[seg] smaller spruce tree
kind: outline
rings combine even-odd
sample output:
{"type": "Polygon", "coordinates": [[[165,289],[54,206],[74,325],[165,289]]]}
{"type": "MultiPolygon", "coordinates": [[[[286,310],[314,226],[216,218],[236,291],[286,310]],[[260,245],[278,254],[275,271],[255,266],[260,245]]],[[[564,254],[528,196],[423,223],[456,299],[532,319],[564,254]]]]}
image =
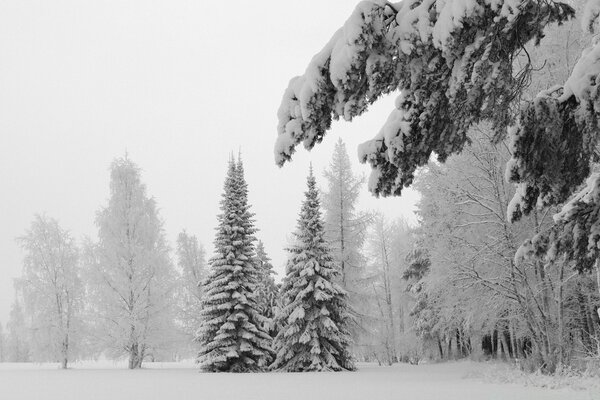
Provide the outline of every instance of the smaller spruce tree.
{"type": "Polygon", "coordinates": [[[274,346],[277,358],[271,367],[276,370],[301,372],[308,371],[331,371],[354,370],[354,364],[349,351],[350,339],[347,329],[348,312],[346,295],[342,288],[337,284],[339,272],[324,239],[324,225],[321,216],[319,195],[311,168],[308,178],[308,186],[299,216],[297,230],[294,234],[296,243],[287,250],[290,254],[281,291],[282,306],[277,315],[275,323],[280,329],[275,339],[274,346]]]}
{"type": "Polygon", "coordinates": [[[271,260],[265,250],[263,242],[259,240],[256,249],[256,259],[259,271],[259,279],[256,292],[258,298],[259,310],[264,317],[268,319],[267,325],[267,329],[272,336],[274,332],[273,318],[278,294],[278,289],[273,276],[275,273],[271,260]]]}

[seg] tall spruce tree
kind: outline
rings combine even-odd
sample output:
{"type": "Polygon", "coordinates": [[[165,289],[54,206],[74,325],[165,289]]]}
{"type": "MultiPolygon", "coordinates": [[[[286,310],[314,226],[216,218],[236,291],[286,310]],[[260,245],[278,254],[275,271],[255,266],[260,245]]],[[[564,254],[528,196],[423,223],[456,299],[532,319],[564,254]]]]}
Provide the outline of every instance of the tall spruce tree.
{"type": "Polygon", "coordinates": [[[215,254],[210,261],[210,272],[204,284],[204,296],[202,302],[201,323],[196,340],[201,344],[197,360],[205,372],[243,372],[262,371],[272,361],[271,338],[265,331],[265,318],[260,314],[255,291],[260,276],[255,257],[254,234],[256,230],[247,197],[248,191],[241,160],[236,163],[232,158],[229,163],[221,204],[221,213],[218,217],[219,224],[215,241],[215,254]]]}
{"type": "Polygon", "coordinates": [[[348,316],[346,294],[337,283],[339,272],[324,238],[324,225],[321,215],[319,195],[311,168],[308,178],[308,190],[306,191],[295,234],[295,244],[288,249],[290,254],[282,287],[282,308],[276,318],[276,325],[281,327],[275,339],[274,347],[277,354],[272,368],[277,370],[302,372],[307,371],[331,371],[354,370],[354,364],[348,349],[350,345],[350,339],[347,329],[348,316]]]}

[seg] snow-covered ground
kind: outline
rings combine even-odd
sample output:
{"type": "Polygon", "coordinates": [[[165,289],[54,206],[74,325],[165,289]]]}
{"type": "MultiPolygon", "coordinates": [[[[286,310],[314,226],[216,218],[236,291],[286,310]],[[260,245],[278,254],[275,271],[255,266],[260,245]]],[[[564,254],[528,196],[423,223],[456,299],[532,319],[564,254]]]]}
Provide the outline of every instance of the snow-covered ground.
{"type": "Polygon", "coordinates": [[[147,363],[143,370],[128,371],[123,363],[88,363],[78,364],[66,371],[59,370],[54,364],[0,364],[0,399],[5,400],[71,400],[172,399],[183,400],[188,399],[283,400],[350,399],[365,400],[392,399],[425,400],[475,400],[519,400],[554,399],[559,400],[600,399],[600,393],[594,389],[576,390],[571,388],[549,389],[506,383],[500,384],[487,382],[480,377],[482,369],[490,368],[485,364],[470,362],[457,362],[414,366],[403,364],[390,367],[380,367],[372,365],[361,365],[357,373],[276,373],[254,374],[200,374],[192,363],[147,363]]]}

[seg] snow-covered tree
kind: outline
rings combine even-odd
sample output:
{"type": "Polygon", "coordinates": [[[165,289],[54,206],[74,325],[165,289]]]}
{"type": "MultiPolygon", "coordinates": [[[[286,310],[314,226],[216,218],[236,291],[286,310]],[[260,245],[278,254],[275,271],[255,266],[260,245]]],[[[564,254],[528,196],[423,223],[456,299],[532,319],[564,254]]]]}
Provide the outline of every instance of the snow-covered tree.
{"type": "Polygon", "coordinates": [[[311,168],[308,180],[308,185],[298,221],[297,229],[294,234],[296,243],[288,249],[289,257],[281,290],[282,307],[276,318],[276,323],[280,328],[275,340],[274,347],[277,354],[272,368],[276,370],[289,371],[331,371],[354,370],[354,364],[349,350],[350,340],[347,325],[349,319],[346,294],[338,283],[340,273],[324,238],[324,223],[321,216],[319,195],[311,168]]]}
{"type": "Polygon", "coordinates": [[[26,322],[18,291],[11,308],[7,325],[7,333],[6,356],[7,361],[14,362],[26,362],[30,361],[30,340],[29,329],[26,322]]]}
{"type": "Polygon", "coordinates": [[[356,207],[361,188],[364,183],[364,179],[354,176],[344,142],[340,138],[335,146],[333,156],[328,168],[324,171],[324,175],[327,180],[327,187],[323,194],[323,203],[326,237],[332,252],[335,261],[338,265],[340,270],[342,286],[348,292],[352,303],[352,297],[356,297],[357,285],[363,271],[364,263],[364,258],[361,253],[371,216],[367,213],[357,212],[356,207]]]}
{"type": "Polygon", "coordinates": [[[364,183],[364,179],[354,175],[345,145],[340,138],[335,146],[332,158],[328,168],[323,172],[327,182],[327,187],[323,194],[323,204],[326,238],[335,261],[340,271],[342,288],[347,292],[352,322],[349,327],[356,344],[358,337],[365,327],[365,314],[366,294],[364,285],[366,260],[362,253],[367,229],[372,219],[372,214],[365,212],[359,212],[356,207],[361,188],[364,183]]]}
{"type": "Polygon", "coordinates": [[[371,330],[383,347],[386,361],[389,366],[398,361],[397,349],[398,345],[397,337],[398,316],[395,315],[395,309],[393,299],[396,295],[393,282],[395,277],[399,272],[393,256],[392,244],[397,226],[387,222],[382,214],[377,214],[371,232],[369,243],[370,264],[371,276],[369,280],[372,291],[372,301],[377,304],[378,324],[371,324],[371,330]]]}
{"type": "MultiPolygon", "coordinates": [[[[442,162],[450,155],[461,151],[468,141],[467,132],[476,122],[491,121],[497,137],[504,137],[506,128],[512,120],[511,105],[528,81],[532,67],[529,62],[519,71],[514,70],[515,60],[526,53],[525,46],[530,40],[540,41],[548,24],[564,22],[575,14],[573,8],[565,3],[549,0],[410,0],[394,3],[383,0],[360,1],[350,17],[309,64],[304,75],[291,79],[278,112],[279,121],[275,155],[278,166],[289,160],[299,142],[309,149],[322,140],[333,119],[343,118],[348,121],[367,110],[369,105],[385,94],[400,90],[395,109],[375,138],[359,146],[359,158],[373,167],[368,188],[377,195],[399,195],[403,187],[412,184],[416,168],[426,164],[434,152],[442,162]]],[[[589,52],[583,58],[575,76],[590,79],[600,64],[594,58],[595,52],[589,52]]],[[[589,96],[583,90],[580,96],[589,96]]]]}
{"type": "MultiPolygon", "coordinates": [[[[432,165],[420,173],[415,186],[422,194],[419,206],[421,245],[425,247],[430,255],[430,271],[424,279],[416,284],[424,288],[415,314],[422,339],[430,338],[432,347],[440,339],[447,344],[441,356],[462,356],[471,351],[481,351],[492,356],[526,358],[529,365],[551,372],[559,365],[569,364],[576,353],[583,351],[582,342],[591,342],[588,320],[594,318],[593,306],[598,302],[588,289],[594,282],[588,273],[578,277],[561,262],[543,263],[533,257],[529,259],[527,250],[516,251],[523,241],[552,226],[551,214],[555,209],[545,208],[521,219],[518,223],[508,223],[506,209],[515,189],[505,181],[503,172],[510,155],[505,142],[493,146],[489,139],[490,130],[473,130],[471,134],[472,142],[462,154],[453,156],[443,165],[432,165]],[[572,301],[579,297],[580,305],[572,301]],[[583,323],[568,321],[587,320],[583,323]]],[[[414,280],[421,274],[411,268],[406,276],[414,280]]]]}
{"type": "Polygon", "coordinates": [[[87,290],[90,300],[90,313],[94,314],[95,325],[91,328],[95,338],[114,355],[126,354],[129,359],[129,369],[140,368],[146,356],[156,356],[168,343],[173,332],[173,308],[174,270],[170,260],[162,222],[159,217],[156,202],[147,196],[145,185],[141,182],[140,169],[127,157],[115,159],[111,167],[110,196],[107,206],[98,211],[96,220],[99,240],[97,244],[88,243],[86,255],[89,273],[87,290]]]}
{"type": "Polygon", "coordinates": [[[67,363],[72,357],[72,350],[80,324],[82,299],[83,292],[78,263],[78,249],[69,232],[60,227],[56,220],[45,216],[36,215],[27,233],[18,239],[25,253],[22,277],[17,281],[23,296],[25,311],[31,322],[32,344],[36,345],[36,359],[60,360],[62,368],[67,368],[67,363]]]}
{"type": "Polygon", "coordinates": [[[363,339],[369,354],[375,357],[380,363],[384,362],[390,365],[395,362],[415,360],[414,343],[408,343],[409,340],[415,341],[409,334],[408,326],[410,322],[408,317],[409,311],[413,307],[414,299],[403,291],[405,285],[402,279],[402,272],[406,265],[406,254],[410,251],[413,241],[412,232],[408,224],[404,219],[386,220],[382,213],[376,213],[367,238],[366,254],[368,258],[365,286],[369,294],[367,307],[368,325],[368,335],[363,339]]]}
{"type": "Polygon", "coordinates": [[[256,291],[258,295],[259,310],[262,315],[270,320],[268,325],[269,327],[269,332],[272,332],[274,327],[272,320],[274,316],[274,311],[278,294],[278,289],[273,276],[275,273],[271,260],[267,254],[263,242],[259,240],[256,249],[256,258],[259,268],[260,275],[256,291]]]}
{"type": "Polygon", "coordinates": [[[260,313],[256,290],[261,274],[256,259],[254,242],[256,229],[248,200],[248,190],[241,159],[237,163],[230,159],[221,202],[221,212],[218,217],[219,223],[215,240],[215,254],[209,261],[210,267],[207,278],[204,282],[204,293],[202,301],[201,322],[197,337],[200,347],[197,360],[203,370],[209,372],[247,372],[264,370],[272,360],[271,339],[265,328],[267,320],[260,313]]]}
{"type": "Polygon", "coordinates": [[[204,247],[200,244],[195,236],[183,231],[178,235],[176,248],[180,277],[180,292],[178,295],[178,300],[180,311],[180,321],[187,336],[194,337],[200,323],[200,316],[202,293],[202,282],[206,276],[206,259],[204,247]]]}

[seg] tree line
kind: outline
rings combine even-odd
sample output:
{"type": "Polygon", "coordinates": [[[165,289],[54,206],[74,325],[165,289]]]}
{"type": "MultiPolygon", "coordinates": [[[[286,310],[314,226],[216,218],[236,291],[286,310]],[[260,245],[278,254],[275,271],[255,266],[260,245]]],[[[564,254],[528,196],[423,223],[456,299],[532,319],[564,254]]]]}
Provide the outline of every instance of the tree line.
{"type": "MultiPolygon", "coordinates": [[[[328,328],[338,331],[340,343],[333,345],[333,338],[318,345],[331,346],[328,358],[323,365],[316,363],[313,369],[330,368],[333,355],[344,353],[344,361],[332,369],[353,369],[349,347],[352,337],[346,330],[358,331],[357,316],[350,316],[347,305],[346,287],[354,302],[363,258],[360,252],[369,216],[355,216],[354,208],[361,182],[353,176],[344,145],[339,142],[331,166],[326,175],[331,190],[325,194],[327,223],[321,214],[320,195],[311,171],[308,192],[294,242],[290,243],[288,269],[295,269],[296,278],[285,276],[282,284],[276,283],[274,268],[262,242],[256,240],[253,215],[247,202],[247,189],[241,161],[230,160],[225,184],[213,257],[207,261],[206,252],[195,236],[183,231],[178,236],[175,250],[177,263],[172,261],[169,247],[155,200],[148,194],[138,166],[127,156],[115,159],[110,168],[109,201],[96,213],[97,241],[85,237],[79,242],[53,218],[36,214],[29,228],[18,240],[24,252],[22,275],[15,282],[15,297],[5,333],[0,329],[0,361],[60,362],[64,369],[73,360],[102,357],[128,359],[129,369],[140,368],[144,360],[175,360],[197,356],[201,364],[203,351],[209,351],[213,341],[226,339],[225,326],[232,330],[235,337],[240,333],[240,324],[248,329],[243,335],[259,334],[264,360],[256,364],[263,368],[276,359],[276,352],[284,338],[280,333],[289,323],[285,313],[292,313],[300,325],[310,310],[300,311],[311,302],[323,319],[311,325],[314,337],[319,339],[328,328]],[[239,318],[209,329],[205,325],[212,320],[221,318],[226,296],[233,296],[229,304],[239,318]],[[298,289],[307,295],[314,289],[318,300],[299,302],[292,293],[298,289]],[[305,260],[307,250],[301,247],[302,242],[316,258],[305,260]],[[304,264],[313,269],[312,279],[308,279],[304,264]],[[306,287],[298,288],[298,281],[303,281],[306,287]]],[[[214,367],[223,370],[246,370],[248,365],[214,367]]]]}

